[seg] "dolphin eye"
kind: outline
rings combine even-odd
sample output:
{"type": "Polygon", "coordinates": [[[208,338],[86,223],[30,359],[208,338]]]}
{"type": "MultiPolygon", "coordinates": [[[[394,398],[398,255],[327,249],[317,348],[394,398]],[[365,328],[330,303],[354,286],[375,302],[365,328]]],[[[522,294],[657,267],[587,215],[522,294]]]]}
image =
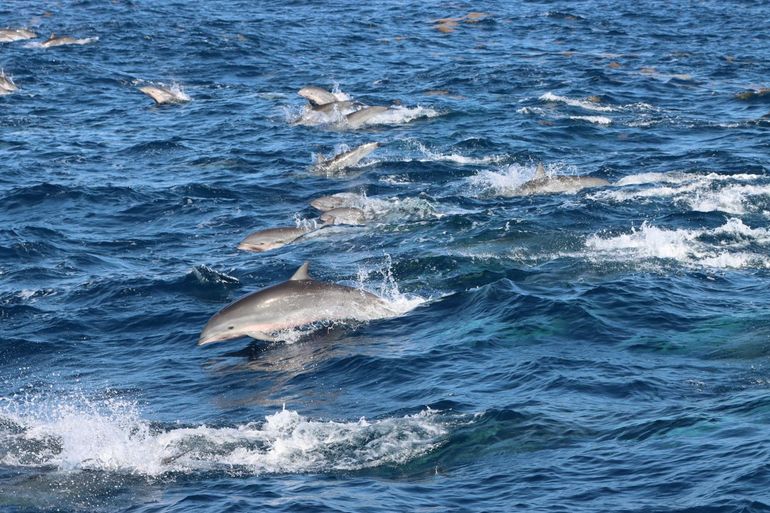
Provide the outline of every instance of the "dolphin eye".
{"type": "Polygon", "coordinates": [[[234,329],[234,326],[230,326],[229,325],[228,330],[230,330],[234,329]]]}

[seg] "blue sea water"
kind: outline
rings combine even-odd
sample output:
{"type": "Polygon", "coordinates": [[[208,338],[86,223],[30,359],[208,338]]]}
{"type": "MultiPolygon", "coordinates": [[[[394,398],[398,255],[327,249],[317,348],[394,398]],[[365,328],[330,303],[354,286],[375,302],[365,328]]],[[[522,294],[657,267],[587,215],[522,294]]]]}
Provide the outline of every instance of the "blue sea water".
{"type": "Polygon", "coordinates": [[[0,511],[160,512],[345,511],[753,512],[770,510],[770,120],[770,56],[767,2],[566,2],[240,1],[176,2],[72,0],[45,2],[7,0],[0,4],[0,26],[31,27],[41,39],[0,44],[0,65],[20,88],[0,102],[0,511]],[[317,279],[361,287],[386,297],[401,316],[287,336],[288,341],[271,344],[244,339],[197,347],[201,327],[224,305],[250,292],[286,279],[306,260],[317,279]],[[370,221],[365,226],[325,228],[302,240],[262,254],[238,251],[237,243],[252,230],[314,222],[313,198],[340,192],[355,192],[370,221]],[[395,105],[389,112],[358,130],[308,111],[298,89],[318,85],[369,105],[395,105]],[[541,161],[551,175],[592,175],[613,183],[568,194],[515,195],[541,161]],[[371,140],[384,143],[353,172],[327,177],[312,166],[320,158],[371,140]],[[193,99],[185,104],[156,106],[137,87],[178,84],[193,99]],[[44,48],[35,45],[50,33],[99,39],[87,45],[44,48]]]}

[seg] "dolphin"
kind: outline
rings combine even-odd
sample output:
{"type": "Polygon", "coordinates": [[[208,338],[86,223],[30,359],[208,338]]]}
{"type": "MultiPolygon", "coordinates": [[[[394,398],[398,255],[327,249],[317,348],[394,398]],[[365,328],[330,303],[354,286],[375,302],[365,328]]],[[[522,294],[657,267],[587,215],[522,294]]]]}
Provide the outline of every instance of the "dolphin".
{"type": "Polygon", "coordinates": [[[294,241],[311,231],[309,228],[286,227],[274,228],[257,231],[250,234],[238,244],[238,249],[256,252],[262,252],[281,247],[294,241]]]}
{"type": "Polygon", "coordinates": [[[307,100],[311,105],[320,107],[321,106],[338,102],[338,98],[332,93],[319,87],[311,86],[306,86],[299,90],[298,94],[307,100]]]}
{"type": "Polygon", "coordinates": [[[184,103],[192,99],[180,89],[176,87],[144,86],[139,88],[139,90],[149,96],[158,104],[184,103]]]}
{"type": "Polygon", "coordinates": [[[365,125],[374,117],[389,110],[388,107],[380,106],[371,106],[369,107],[365,107],[345,116],[345,121],[350,128],[358,128],[365,125]]]}
{"type": "Polygon", "coordinates": [[[368,292],[337,284],[313,280],[308,273],[309,264],[305,262],[288,281],[264,288],[240,298],[215,314],[203,328],[198,341],[198,346],[247,336],[259,340],[274,341],[280,339],[274,335],[277,331],[309,325],[314,323],[352,320],[365,321],[393,316],[397,314],[380,298],[368,292]]]}
{"type": "Polygon", "coordinates": [[[19,41],[36,38],[37,34],[29,30],[25,29],[17,29],[8,28],[4,29],[0,29],[0,43],[9,42],[19,41]]]}
{"type": "Polygon", "coordinates": [[[550,177],[546,174],[543,164],[538,164],[534,178],[524,183],[515,189],[511,195],[528,195],[558,193],[569,193],[573,194],[585,188],[598,187],[610,185],[610,182],[604,179],[590,176],[554,176],[550,177]]]}
{"type": "Polygon", "coordinates": [[[0,95],[10,94],[18,89],[11,77],[7,75],[4,71],[0,70],[0,95]]]}
{"type": "Polygon", "coordinates": [[[72,37],[66,36],[57,36],[53,32],[48,39],[40,44],[41,47],[46,48],[58,46],[71,45],[82,45],[90,43],[95,41],[99,38],[89,38],[77,39],[72,37]]]}
{"type": "Polygon", "coordinates": [[[326,225],[338,225],[342,224],[353,225],[365,225],[366,219],[364,211],[358,208],[344,207],[339,207],[327,211],[322,214],[319,219],[326,225]]]}
{"type": "Polygon", "coordinates": [[[349,151],[341,153],[329,159],[323,159],[315,165],[317,168],[327,173],[335,173],[356,165],[362,159],[378,148],[381,144],[377,142],[373,142],[363,144],[349,151]]]}
{"type": "Polygon", "coordinates": [[[310,205],[317,210],[323,212],[342,207],[347,207],[356,204],[362,200],[363,196],[356,193],[343,192],[331,195],[319,197],[311,201],[310,205]]]}

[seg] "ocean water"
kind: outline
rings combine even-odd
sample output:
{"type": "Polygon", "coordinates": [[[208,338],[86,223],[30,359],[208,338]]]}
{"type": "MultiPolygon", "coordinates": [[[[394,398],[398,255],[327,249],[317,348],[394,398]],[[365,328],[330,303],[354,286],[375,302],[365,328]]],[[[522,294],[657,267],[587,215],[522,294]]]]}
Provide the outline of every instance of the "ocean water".
{"type": "Polygon", "coordinates": [[[0,4],[0,26],[31,27],[41,39],[0,44],[0,65],[20,89],[0,97],[0,506],[2,512],[436,511],[641,512],[664,511],[749,512],[770,511],[770,95],[761,89],[770,86],[770,8],[766,2],[511,2],[173,1],[5,1],[0,4]],[[285,334],[288,341],[272,344],[242,339],[199,347],[195,343],[206,320],[231,300],[286,279],[306,260],[317,279],[368,289],[401,309],[399,317],[285,334]],[[367,214],[367,226],[325,228],[302,240],[262,254],[239,251],[236,244],[252,230],[314,222],[310,199],[350,191],[367,214]],[[355,130],[336,117],[309,112],[297,91],[310,84],[369,105],[394,107],[355,130]],[[541,161],[550,175],[591,175],[612,184],[571,193],[516,196],[541,161]],[[318,159],[372,140],[384,144],[347,174],[328,176],[313,169],[318,159]],[[137,89],[145,85],[178,85],[192,101],[159,107],[137,89]],[[97,39],[86,45],[40,48],[38,43],[50,33],[97,39]]]}

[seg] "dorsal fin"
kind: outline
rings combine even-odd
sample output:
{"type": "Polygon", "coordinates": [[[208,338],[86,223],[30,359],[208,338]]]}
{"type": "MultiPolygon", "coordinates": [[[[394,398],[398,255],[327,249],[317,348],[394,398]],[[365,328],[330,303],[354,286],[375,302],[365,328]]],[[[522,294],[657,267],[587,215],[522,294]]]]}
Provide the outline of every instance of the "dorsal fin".
{"type": "Polygon", "coordinates": [[[298,269],[289,279],[289,281],[293,281],[310,280],[311,278],[308,273],[309,263],[305,261],[298,269]]]}
{"type": "Polygon", "coordinates": [[[534,179],[541,179],[546,178],[546,173],[544,167],[542,163],[538,163],[537,167],[536,168],[534,179]]]}

